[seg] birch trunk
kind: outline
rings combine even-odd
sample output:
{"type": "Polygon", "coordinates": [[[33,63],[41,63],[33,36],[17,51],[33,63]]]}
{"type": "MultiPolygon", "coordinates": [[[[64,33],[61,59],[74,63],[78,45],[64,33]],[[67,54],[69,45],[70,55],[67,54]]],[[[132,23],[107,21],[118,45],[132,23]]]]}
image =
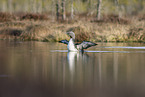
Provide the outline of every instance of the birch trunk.
{"type": "Polygon", "coordinates": [[[118,0],[114,0],[115,4],[115,11],[119,17],[121,17],[121,13],[120,13],[118,0]]]}
{"type": "Polygon", "coordinates": [[[12,0],[8,0],[8,10],[11,14],[12,12],[12,0]]]}
{"type": "Polygon", "coordinates": [[[42,0],[42,13],[46,12],[45,11],[45,0],[42,0]]]}
{"type": "Polygon", "coordinates": [[[57,20],[59,20],[60,12],[60,7],[59,0],[57,0],[56,3],[56,12],[57,20]]]}
{"type": "Polygon", "coordinates": [[[97,20],[100,20],[101,16],[101,6],[102,0],[98,0],[97,9],[97,20]]]}
{"type": "Polygon", "coordinates": [[[65,0],[62,0],[61,7],[62,5],[62,20],[65,20],[66,19],[65,6],[65,0]]]}
{"type": "Polygon", "coordinates": [[[74,11],[73,4],[73,0],[71,0],[71,18],[73,21],[74,17],[74,11]]]}
{"type": "Polygon", "coordinates": [[[2,12],[6,12],[7,10],[7,5],[6,1],[3,1],[2,6],[2,12]]]}

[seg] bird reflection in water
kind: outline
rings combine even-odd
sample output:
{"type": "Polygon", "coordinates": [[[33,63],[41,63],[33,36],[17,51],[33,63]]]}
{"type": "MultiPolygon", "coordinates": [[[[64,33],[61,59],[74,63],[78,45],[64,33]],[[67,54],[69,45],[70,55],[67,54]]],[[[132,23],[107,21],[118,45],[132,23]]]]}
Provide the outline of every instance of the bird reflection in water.
{"type": "Polygon", "coordinates": [[[73,74],[75,70],[75,66],[78,65],[83,65],[88,63],[89,56],[85,53],[81,52],[68,52],[67,57],[68,62],[69,66],[69,69],[72,74],[73,74]]]}

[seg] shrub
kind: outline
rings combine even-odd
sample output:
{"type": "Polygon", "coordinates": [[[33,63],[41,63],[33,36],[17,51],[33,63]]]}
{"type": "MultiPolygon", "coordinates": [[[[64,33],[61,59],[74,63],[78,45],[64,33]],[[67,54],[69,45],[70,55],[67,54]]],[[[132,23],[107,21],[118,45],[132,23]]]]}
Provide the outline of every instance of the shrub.
{"type": "Polygon", "coordinates": [[[26,14],[25,14],[21,16],[20,15],[20,20],[26,20],[24,19],[33,20],[46,20],[50,19],[46,16],[48,15],[40,14],[28,13],[26,14]]]}
{"type": "Polygon", "coordinates": [[[4,22],[11,21],[16,19],[16,16],[12,14],[8,13],[0,12],[0,22],[4,22]]]}

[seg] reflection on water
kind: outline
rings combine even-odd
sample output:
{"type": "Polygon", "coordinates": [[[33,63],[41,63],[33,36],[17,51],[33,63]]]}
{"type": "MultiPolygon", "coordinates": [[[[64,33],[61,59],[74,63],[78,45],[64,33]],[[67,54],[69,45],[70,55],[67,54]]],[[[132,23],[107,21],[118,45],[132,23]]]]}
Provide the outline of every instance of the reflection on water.
{"type": "Polygon", "coordinates": [[[68,52],[66,49],[66,45],[64,45],[57,43],[30,42],[18,42],[0,41],[0,87],[1,85],[0,92],[0,97],[145,97],[145,92],[144,94],[145,86],[145,59],[144,61],[145,55],[145,49],[137,49],[139,47],[145,46],[144,44],[125,44],[121,43],[117,44],[113,43],[109,43],[103,44],[101,43],[97,46],[89,49],[83,53],[79,52],[68,52]],[[125,48],[130,46],[137,47],[135,49],[125,48]]]}
{"type": "Polygon", "coordinates": [[[74,72],[75,67],[75,63],[76,65],[79,64],[88,64],[86,63],[87,61],[89,56],[88,55],[81,52],[68,52],[67,57],[67,58],[69,65],[70,71],[74,72]]]}

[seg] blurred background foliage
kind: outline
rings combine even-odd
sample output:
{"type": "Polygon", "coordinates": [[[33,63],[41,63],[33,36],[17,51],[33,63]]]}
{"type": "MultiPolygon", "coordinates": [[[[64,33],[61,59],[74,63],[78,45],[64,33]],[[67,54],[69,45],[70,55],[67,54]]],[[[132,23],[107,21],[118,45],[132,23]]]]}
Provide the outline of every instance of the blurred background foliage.
{"type": "MultiPolygon", "coordinates": [[[[7,12],[14,13],[12,12],[19,13],[17,12],[35,13],[50,13],[55,14],[56,12],[56,2],[59,1],[61,2],[61,0],[0,0],[0,12],[7,12]]],[[[123,15],[131,15],[144,14],[145,12],[145,0],[102,0],[102,3],[101,14],[119,14],[120,16],[123,15]]],[[[86,13],[89,15],[93,15],[96,14],[97,10],[97,4],[98,0],[67,0],[65,2],[66,12],[68,15],[71,11],[71,2],[73,1],[74,11],[75,14],[79,14],[86,13]]]]}

